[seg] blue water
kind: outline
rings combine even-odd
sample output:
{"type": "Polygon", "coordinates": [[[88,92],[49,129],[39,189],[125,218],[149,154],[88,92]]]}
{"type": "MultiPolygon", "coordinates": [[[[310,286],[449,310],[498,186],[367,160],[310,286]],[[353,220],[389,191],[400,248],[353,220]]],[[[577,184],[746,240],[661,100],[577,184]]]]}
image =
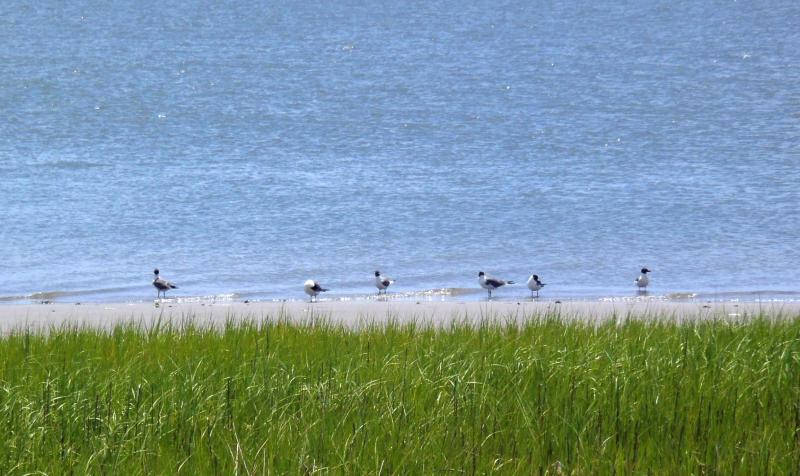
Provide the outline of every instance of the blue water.
{"type": "MultiPolygon", "coordinates": [[[[521,281],[534,271],[545,279],[549,298],[627,296],[640,266],[652,268],[652,294],[688,292],[724,296],[800,299],[800,3],[793,1],[751,2],[478,2],[121,2],[45,2],[6,2],[0,10],[0,300],[33,300],[48,296],[67,301],[152,300],[152,268],[181,286],[174,296],[232,296],[236,299],[303,299],[302,281],[313,277],[332,289],[330,297],[371,294],[375,268],[398,280],[393,290],[403,293],[442,288],[477,289],[477,271],[521,281]]],[[[499,291],[500,296],[525,295],[524,285],[499,291]]]]}

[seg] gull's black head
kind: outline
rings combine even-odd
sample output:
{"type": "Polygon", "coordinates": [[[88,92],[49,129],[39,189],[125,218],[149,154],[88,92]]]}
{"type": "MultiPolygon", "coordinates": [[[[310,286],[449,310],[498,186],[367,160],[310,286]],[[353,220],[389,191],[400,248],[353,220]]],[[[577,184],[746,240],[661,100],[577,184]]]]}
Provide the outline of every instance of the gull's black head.
{"type": "Polygon", "coordinates": [[[538,282],[540,278],[539,277],[539,276],[534,274],[533,277],[534,280],[538,282]]]}
{"type": "Polygon", "coordinates": [[[641,271],[642,274],[646,274],[652,271],[647,268],[642,268],[641,271]]]}
{"type": "Polygon", "coordinates": [[[154,269],[154,273],[155,275],[159,275],[159,269],[155,268],[157,269],[154,269]]]}
{"type": "Polygon", "coordinates": [[[483,276],[486,274],[482,271],[481,270],[478,274],[479,277],[483,276]]]}
{"type": "Polygon", "coordinates": [[[376,277],[380,276],[380,272],[376,270],[374,274],[376,277]]]}

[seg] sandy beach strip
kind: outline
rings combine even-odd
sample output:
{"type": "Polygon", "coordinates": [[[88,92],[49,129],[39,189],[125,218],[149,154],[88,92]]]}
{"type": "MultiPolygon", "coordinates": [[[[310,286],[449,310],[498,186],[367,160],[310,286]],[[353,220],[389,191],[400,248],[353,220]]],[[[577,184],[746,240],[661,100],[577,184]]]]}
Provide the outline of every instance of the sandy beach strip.
{"type": "Polygon", "coordinates": [[[611,318],[672,319],[680,321],[703,319],[746,319],[758,316],[773,318],[800,318],[800,302],[674,302],[658,300],[604,301],[467,301],[397,301],[385,300],[301,302],[297,301],[275,302],[242,302],[208,303],[166,301],[157,307],[152,302],[140,303],[29,304],[0,306],[0,332],[7,333],[20,330],[45,331],[50,327],[84,326],[108,330],[121,323],[135,323],[148,326],[158,323],[180,324],[190,321],[205,325],[222,325],[229,321],[246,320],[258,321],[283,319],[290,322],[305,323],[316,320],[325,320],[331,323],[355,327],[373,324],[415,322],[425,324],[448,325],[454,322],[480,323],[487,321],[520,323],[527,319],[549,316],[557,316],[564,320],[604,321],[611,318]]]}

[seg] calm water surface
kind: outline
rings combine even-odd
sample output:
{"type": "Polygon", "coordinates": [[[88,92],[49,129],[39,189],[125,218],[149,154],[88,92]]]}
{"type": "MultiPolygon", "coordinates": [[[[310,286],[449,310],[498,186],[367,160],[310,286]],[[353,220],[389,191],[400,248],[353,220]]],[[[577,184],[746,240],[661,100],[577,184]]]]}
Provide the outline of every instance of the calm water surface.
{"type": "MultiPolygon", "coordinates": [[[[180,285],[176,296],[228,296],[237,299],[303,299],[302,282],[312,276],[333,289],[332,297],[370,293],[375,268],[397,279],[397,292],[444,288],[473,288],[464,298],[479,298],[477,271],[521,281],[535,271],[549,284],[544,294],[553,298],[627,296],[640,266],[651,267],[654,295],[688,292],[742,298],[800,299],[800,2],[609,2],[591,6],[540,2],[268,2],[5,2],[0,8],[0,300],[152,300],[152,268],[180,285]]],[[[524,286],[501,291],[500,296],[525,295],[524,286]]]]}

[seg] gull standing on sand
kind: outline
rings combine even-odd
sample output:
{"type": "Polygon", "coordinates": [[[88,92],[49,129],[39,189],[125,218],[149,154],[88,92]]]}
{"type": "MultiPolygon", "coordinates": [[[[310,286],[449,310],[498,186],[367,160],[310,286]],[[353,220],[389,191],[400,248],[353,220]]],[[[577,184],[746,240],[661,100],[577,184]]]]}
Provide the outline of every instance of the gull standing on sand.
{"type": "Polygon", "coordinates": [[[649,278],[646,274],[652,271],[645,267],[644,266],[641,270],[641,274],[635,279],[634,284],[638,287],[640,292],[646,292],[646,289],[649,284],[649,278]]]}
{"type": "Polygon", "coordinates": [[[310,302],[314,302],[316,296],[321,292],[326,292],[329,290],[321,287],[318,281],[308,279],[310,280],[305,281],[304,286],[304,292],[310,296],[310,302]]]}
{"type": "Polygon", "coordinates": [[[374,276],[375,274],[375,285],[378,289],[378,293],[379,295],[382,289],[386,295],[386,290],[389,286],[395,282],[395,281],[385,277],[381,275],[380,271],[375,271],[374,276]]]}
{"type": "Polygon", "coordinates": [[[166,292],[170,289],[176,289],[177,286],[159,276],[159,269],[154,269],[154,279],[152,283],[157,290],[157,300],[161,297],[162,292],[166,298],[166,292]]]}
{"type": "Polygon", "coordinates": [[[534,290],[536,293],[536,297],[540,296],[539,295],[539,290],[546,285],[541,282],[539,276],[534,274],[528,278],[527,282],[527,286],[531,291],[531,297],[535,297],[533,295],[534,290]]]}
{"type": "Polygon", "coordinates": [[[514,281],[507,281],[495,278],[489,277],[481,270],[478,275],[479,281],[480,286],[488,291],[488,297],[491,298],[492,294],[492,290],[496,289],[503,286],[507,284],[514,284],[514,281]]]}

